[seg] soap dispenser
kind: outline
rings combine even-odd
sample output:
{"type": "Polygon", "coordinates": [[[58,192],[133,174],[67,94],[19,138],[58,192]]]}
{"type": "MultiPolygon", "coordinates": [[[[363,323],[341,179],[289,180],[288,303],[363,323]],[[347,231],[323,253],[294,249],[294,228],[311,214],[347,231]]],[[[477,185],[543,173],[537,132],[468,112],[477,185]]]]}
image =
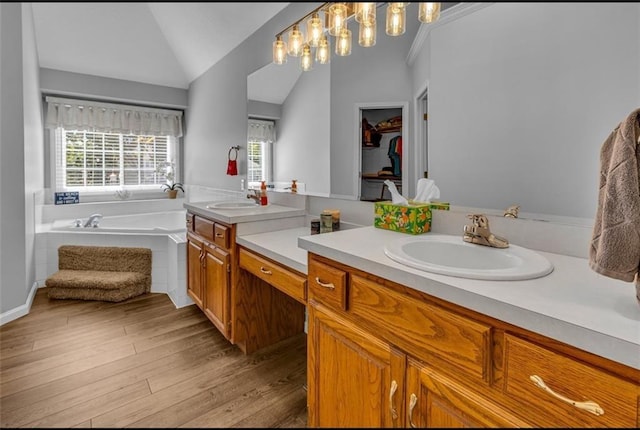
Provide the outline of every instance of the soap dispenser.
{"type": "Polygon", "coordinates": [[[268,204],[267,195],[267,188],[266,181],[261,181],[261,188],[260,199],[260,203],[262,206],[266,206],[268,204]]]}

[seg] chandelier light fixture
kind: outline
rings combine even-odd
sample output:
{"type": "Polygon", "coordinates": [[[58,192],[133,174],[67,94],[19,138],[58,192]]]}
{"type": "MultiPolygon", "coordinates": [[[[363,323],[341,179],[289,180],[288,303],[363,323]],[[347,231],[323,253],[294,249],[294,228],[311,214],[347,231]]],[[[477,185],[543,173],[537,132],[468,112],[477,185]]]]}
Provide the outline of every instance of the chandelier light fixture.
{"type": "MultiPolygon", "coordinates": [[[[367,2],[358,3],[344,2],[327,2],[312,11],[276,35],[276,39],[273,43],[273,63],[280,65],[286,63],[288,56],[295,57],[300,57],[300,66],[303,71],[312,70],[314,61],[319,64],[330,64],[331,50],[331,38],[334,38],[335,53],[339,56],[347,56],[351,54],[352,42],[352,32],[348,27],[348,22],[352,19],[359,25],[358,32],[358,44],[363,47],[371,47],[376,45],[376,10],[385,3],[367,2]],[[286,41],[282,38],[286,33],[286,41]],[[301,30],[306,27],[305,33],[301,30]]],[[[405,33],[406,27],[406,6],[410,3],[402,2],[388,2],[385,26],[385,33],[390,36],[399,36],[405,33]]],[[[438,21],[441,9],[441,3],[433,2],[419,2],[418,18],[420,22],[429,24],[438,21]]]]}

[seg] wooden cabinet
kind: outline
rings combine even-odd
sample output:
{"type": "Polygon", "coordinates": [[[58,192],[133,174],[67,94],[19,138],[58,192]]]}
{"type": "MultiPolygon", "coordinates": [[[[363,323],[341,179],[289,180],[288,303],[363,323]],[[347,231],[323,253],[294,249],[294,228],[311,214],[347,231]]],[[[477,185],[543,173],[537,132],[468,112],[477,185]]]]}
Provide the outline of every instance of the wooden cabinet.
{"type": "Polygon", "coordinates": [[[413,358],[408,359],[405,399],[406,418],[405,427],[461,428],[498,427],[530,427],[529,423],[516,417],[510,412],[499,406],[469,387],[439,372],[435,369],[413,358]]]}
{"type": "Polygon", "coordinates": [[[189,296],[226,338],[231,340],[233,334],[232,325],[231,296],[232,246],[234,242],[232,236],[233,227],[224,225],[194,214],[187,214],[187,292],[189,296]]]}
{"type": "Polygon", "coordinates": [[[510,397],[530,407],[524,412],[527,417],[543,426],[586,427],[638,427],[638,401],[640,397],[639,379],[633,383],[612,375],[607,371],[594,367],[512,335],[505,335],[505,367],[504,390],[510,397]]]}
{"type": "Polygon", "coordinates": [[[308,368],[307,373],[309,384],[308,396],[309,414],[308,424],[313,427],[401,427],[405,363],[404,354],[392,348],[390,344],[382,341],[325,309],[320,304],[309,308],[308,357],[308,368]]]}
{"type": "Polygon", "coordinates": [[[309,335],[308,340],[308,392],[309,426],[316,427],[625,427],[637,428],[640,421],[640,371],[608,360],[545,337],[322,257],[309,253],[308,276],[309,335]]]}
{"type": "Polygon", "coordinates": [[[264,256],[257,254],[246,248],[238,246],[238,276],[235,288],[235,341],[244,352],[248,354],[300,333],[304,332],[306,298],[307,294],[307,278],[302,274],[280,264],[264,256]]]}
{"type": "Polygon", "coordinates": [[[203,294],[203,274],[204,242],[191,233],[187,233],[187,293],[199,308],[203,309],[204,305],[203,294]]]}
{"type": "Polygon", "coordinates": [[[204,302],[202,308],[205,314],[222,333],[228,338],[230,338],[230,327],[231,323],[229,307],[230,306],[229,291],[230,255],[226,250],[207,244],[204,246],[204,257],[203,261],[204,267],[204,302]]]}

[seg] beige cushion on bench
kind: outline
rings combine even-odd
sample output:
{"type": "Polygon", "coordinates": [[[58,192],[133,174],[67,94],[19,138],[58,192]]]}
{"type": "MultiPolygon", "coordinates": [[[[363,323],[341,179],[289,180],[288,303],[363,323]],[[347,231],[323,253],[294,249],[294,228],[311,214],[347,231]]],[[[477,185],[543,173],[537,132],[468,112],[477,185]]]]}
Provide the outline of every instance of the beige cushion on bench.
{"type": "Polygon", "coordinates": [[[49,298],[91,300],[120,301],[149,292],[151,284],[151,250],[147,248],[108,247],[64,245],[59,247],[58,252],[59,259],[57,272],[47,278],[45,284],[49,289],[48,294],[49,298]]]}

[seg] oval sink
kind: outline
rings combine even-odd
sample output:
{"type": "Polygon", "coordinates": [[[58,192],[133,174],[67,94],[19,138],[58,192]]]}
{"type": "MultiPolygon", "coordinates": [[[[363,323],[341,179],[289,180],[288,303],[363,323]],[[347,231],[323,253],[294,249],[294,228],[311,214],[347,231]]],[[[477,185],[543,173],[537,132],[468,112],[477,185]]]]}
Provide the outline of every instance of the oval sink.
{"type": "Polygon", "coordinates": [[[384,252],[391,259],[401,264],[429,272],[464,278],[487,280],[520,280],[531,279],[545,276],[553,271],[553,265],[543,256],[532,250],[511,244],[508,248],[496,248],[464,242],[461,236],[429,234],[417,237],[408,237],[395,240],[385,245],[384,252]]]}
{"type": "Polygon", "coordinates": [[[223,202],[217,202],[209,204],[206,207],[209,209],[240,209],[253,208],[257,208],[262,207],[252,201],[225,201],[223,202]]]}

